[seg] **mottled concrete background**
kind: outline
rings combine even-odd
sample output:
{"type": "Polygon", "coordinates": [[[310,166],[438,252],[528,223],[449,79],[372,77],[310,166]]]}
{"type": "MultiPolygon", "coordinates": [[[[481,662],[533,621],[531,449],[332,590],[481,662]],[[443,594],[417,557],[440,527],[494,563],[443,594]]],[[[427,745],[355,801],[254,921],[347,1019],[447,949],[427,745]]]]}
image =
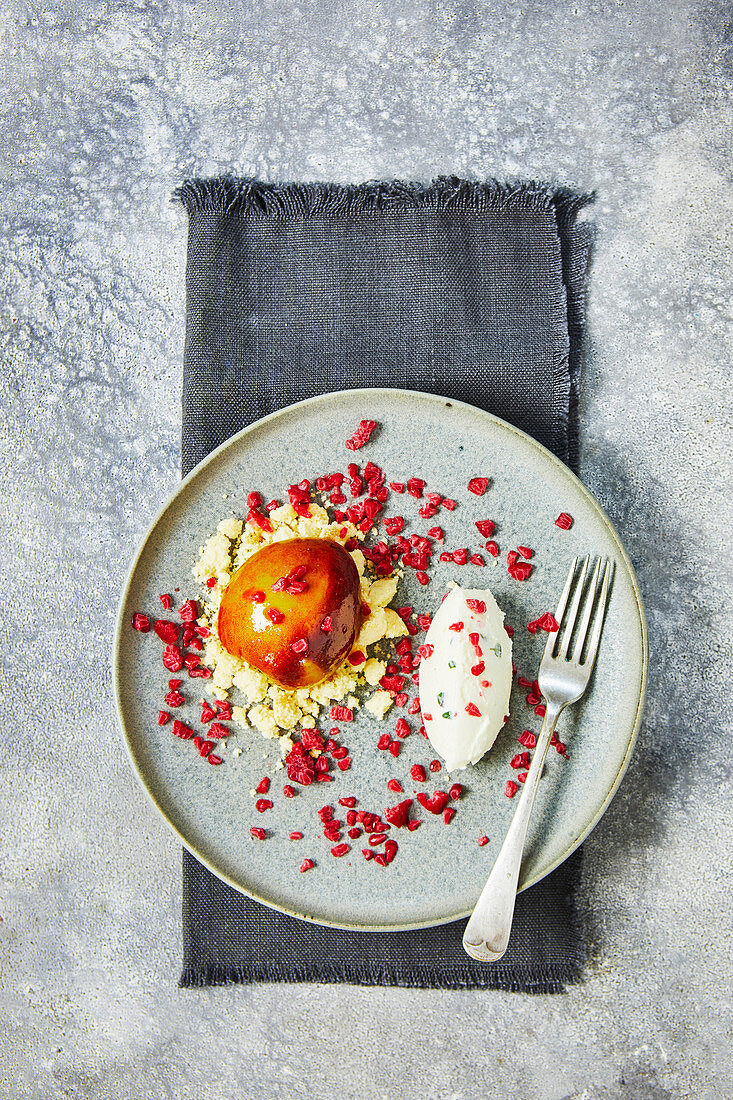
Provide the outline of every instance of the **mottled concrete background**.
{"type": "Polygon", "coordinates": [[[730,389],[733,264],[733,10],[729,3],[643,0],[431,0],[196,3],[181,1],[5,3],[0,6],[2,45],[2,436],[3,754],[0,931],[2,942],[1,1096],[37,1098],[433,1098],[516,1097],[525,1100],[656,1100],[731,1097],[731,984],[730,587],[730,389]],[[595,957],[584,984],[558,997],[317,987],[261,987],[179,992],[179,846],[136,785],[114,724],[108,664],[116,600],[135,546],[178,477],[186,222],[168,196],[183,176],[231,168],[268,179],[530,176],[597,190],[598,238],[591,289],[588,359],[582,409],[583,475],[625,537],[645,594],[653,650],[648,711],[635,760],[611,808],[588,842],[583,897],[595,957]]]}

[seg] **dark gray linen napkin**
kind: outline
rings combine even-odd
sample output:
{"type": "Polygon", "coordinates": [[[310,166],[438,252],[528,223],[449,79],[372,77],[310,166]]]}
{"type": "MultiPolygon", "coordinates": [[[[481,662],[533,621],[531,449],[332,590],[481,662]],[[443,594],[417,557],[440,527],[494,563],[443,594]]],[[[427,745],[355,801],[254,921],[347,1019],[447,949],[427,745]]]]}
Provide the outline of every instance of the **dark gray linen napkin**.
{"type": "MultiPolygon", "coordinates": [[[[473,403],[516,424],[572,465],[577,451],[577,409],[585,284],[592,230],[576,216],[591,197],[532,184],[506,185],[440,178],[428,186],[393,182],[345,186],[326,184],[277,185],[223,178],[188,181],[175,193],[189,213],[183,396],[182,467],[185,475],[215,447],[254,420],[298,400],[329,391],[373,386],[415,389],[473,403]]],[[[580,872],[581,852],[519,897],[509,950],[499,964],[481,965],[465,955],[461,943],[464,921],[409,933],[359,933],[316,926],[262,906],[227,886],[183,851],[183,986],[255,981],[311,981],[451,988],[493,988],[550,993],[580,978],[586,950],[573,899],[580,872]]]]}

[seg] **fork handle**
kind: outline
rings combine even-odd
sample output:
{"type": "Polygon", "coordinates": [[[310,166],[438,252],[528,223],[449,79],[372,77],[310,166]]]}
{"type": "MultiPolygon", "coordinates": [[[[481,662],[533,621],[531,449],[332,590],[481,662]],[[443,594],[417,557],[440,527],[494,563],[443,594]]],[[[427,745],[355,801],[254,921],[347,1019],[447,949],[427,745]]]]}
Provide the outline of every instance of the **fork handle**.
{"type": "Polygon", "coordinates": [[[510,826],[490,875],[464,931],[463,947],[470,956],[481,962],[493,962],[502,957],[506,951],[511,929],[519,874],[528,824],[551,738],[564,704],[551,705],[549,701],[530,768],[510,826]]]}

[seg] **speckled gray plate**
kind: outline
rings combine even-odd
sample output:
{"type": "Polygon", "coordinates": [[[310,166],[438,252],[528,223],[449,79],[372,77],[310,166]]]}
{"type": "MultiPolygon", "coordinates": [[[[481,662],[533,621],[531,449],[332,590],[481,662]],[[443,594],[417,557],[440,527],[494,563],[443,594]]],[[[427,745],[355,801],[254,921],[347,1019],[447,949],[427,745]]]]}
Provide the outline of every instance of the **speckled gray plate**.
{"type": "MultiPolygon", "coordinates": [[[[396,602],[432,612],[451,578],[467,586],[489,586],[516,629],[514,654],[519,673],[534,679],[546,636],[529,635],[525,623],[555,606],[572,557],[590,552],[613,556],[617,570],[593,682],[584,700],[564,713],[558,732],[569,748],[569,761],[551,752],[530,825],[521,889],[545,876],[580,844],[605,811],[626,769],[637,732],[646,681],[646,627],[637,584],[627,556],[611,524],[590,494],[566,467],[530,437],[475,407],[425,394],[392,390],[361,390],[323,396],[290,407],[251,426],[219,448],[188,476],[156,519],[134,563],[121,602],[114,651],[114,681],[121,726],[137,776],[165,819],[192,853],[225,882],[269,905],[320,923],[378,931],[443,923],[471,912],[499,848],[515,804],[503,795],[520,732],[541,726],[520,688],[513,691],[510,721],[483,762],[451,777],[466,786],[451,825],[419,809],[424,824],[414,832],[393,830],[401,848],[388,869],[364,860],[357,840],[346,858],[333,858],[314,811],[326,802],[338,807],[338,798],[354,794],[362,808],[379,811],[399,800],[385,785],[394,775],[411,796],[410,766],[434,755],[405,711],[392,710],[381,724],[360,710],[353,724],[340,727],[354,764],[331,783],[300,788],[294,800],[282,797],[283,771],[276,771],[277,749],[253,730],[230,738],[225,763],[215,768],[200,759],[192,743],[179,740],[156,722],[170,674],[161,666],[161,641],[130,628],[133,611],[161,615],[159,593],[180,589],[181,597],[199,594],[190,572],[200,546],[227,513],[243,513],[248,491],[282,499],[289,484],[371,459],[385,469],[389,481],[422,476],[430,489],[455,498],[459,506],[427,522],[417,515],[419,501],[391,494],[387,513],[409,516],[406,534],[441,524],[448,548],[482,549],[474,520],[492,517],[503,555],[485,567],[438,564],[435,552],[430,586],[421,589],[410,569],[396,602]],[[397,759],[376,749],[376,739],[405,713],[414,730],[397,759]],[[506,570],[506,552],[519,544],[534,547],[534,572],[529,582],[513,582],[506,570]],[[378,420],[380,427],[367,447],[353,455],[343,443],[362,417],[378,420]],[[255,812],[252,788],[264,774],[271,774],[274,808],[262,816],[255,812]],[[494,484],[481,499],[466,492],[469,478],[490,475],[494,484]],[[572,529],[564,532],[553,524],[561,510],[575,517],[572,529]],[[265,843],[249,837],[252,824],[268,829],[265,843]],[[307,875],[297,870],[306,855],[317,862],[307,875]],[[306,834],[299,843],[287,840],[294,828],[306,834]],[[245,750],[237,759],[231,753],[235,743],[245,750]],[[488,835],[490,844],[478,847],[479,836],[488,835]]],[[[184,679],[187,702],[178,715],[197,728],[203,681],[184,679]]],[[[444,770],[418,790],[449,786],[444,770]]]]}

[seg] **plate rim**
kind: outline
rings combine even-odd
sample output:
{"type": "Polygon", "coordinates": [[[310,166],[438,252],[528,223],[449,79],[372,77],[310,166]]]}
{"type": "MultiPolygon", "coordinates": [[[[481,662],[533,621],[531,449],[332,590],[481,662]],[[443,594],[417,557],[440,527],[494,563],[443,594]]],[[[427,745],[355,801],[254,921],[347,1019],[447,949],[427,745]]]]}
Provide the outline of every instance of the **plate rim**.
{"type": "Polygon", "coordinates": [[[522,892],[543,879],[569,858],[595,828],[613,799],[628,768],[639,733],[647,689],[649,656],[648,649],[648,626],[636,573],[615,527],[605,510],[570,467],[530,435],[507,421],[471,403],[420,390],[385,387],[365,387],[334,390],[287,405],[254,421],[222,442],[194,467],[168,495],[153,517],[129,567],[118,603],[111,658],[111,668],[117,723],[132,768],[143,790],[167,826],[190,853],[215,876],[238,892],[270,908],[320,926],[349,931],[394,932],[441,926],[470,916],[474,906],[445,918],[384,924],[346,923],[319,918],[278,905],[271,900],[245,889],[220,869],[189,843],[169,817],[155,796],[135,756],[123,716],[121,681],[121,651],[125,622],[124,611],[139,562],[159,524],[173,503],[205,468],[217,460],[223,451],[235,448],[247,435],[294,410],[326,404],[348,394],[366,399],[370,396],[395,399],[402,395],[445,407],[463,408],[486,417],[502,430],[507,430],[538,451],[542,459],[551,463],[564,477],[568,477],[598,515],[616,546],[631,582],[640,628],[641,652],[641,672],[638,698],[631,732],[626,749],[613,782],[595,815],[561,855],[540,874],[522,882],[518,892],[522,892]]]}

